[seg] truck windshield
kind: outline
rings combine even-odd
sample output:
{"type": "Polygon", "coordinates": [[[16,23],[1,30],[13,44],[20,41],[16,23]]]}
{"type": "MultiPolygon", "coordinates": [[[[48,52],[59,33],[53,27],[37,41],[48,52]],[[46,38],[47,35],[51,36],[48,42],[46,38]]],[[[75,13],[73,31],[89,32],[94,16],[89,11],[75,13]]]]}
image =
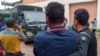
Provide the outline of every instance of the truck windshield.
{"type": "Polygon", "coordinates": [[[25,20],[27,23],[34,22],[45,22],[45,17],[46,19],[45,14],[46,13],[40,12],[36,12],[26,11],[24,12],[23,12],[25,16],[25,20]]]}

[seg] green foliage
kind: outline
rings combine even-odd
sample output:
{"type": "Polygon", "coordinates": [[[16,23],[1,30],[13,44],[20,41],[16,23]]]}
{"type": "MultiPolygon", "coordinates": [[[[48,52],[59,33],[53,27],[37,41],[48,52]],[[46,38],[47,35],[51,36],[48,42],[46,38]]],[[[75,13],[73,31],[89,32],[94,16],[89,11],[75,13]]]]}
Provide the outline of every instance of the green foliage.
{"type": "Polygon", "coordinates": [[[100,32],[100,29],[97,29],[96,32],[100,32]]]}

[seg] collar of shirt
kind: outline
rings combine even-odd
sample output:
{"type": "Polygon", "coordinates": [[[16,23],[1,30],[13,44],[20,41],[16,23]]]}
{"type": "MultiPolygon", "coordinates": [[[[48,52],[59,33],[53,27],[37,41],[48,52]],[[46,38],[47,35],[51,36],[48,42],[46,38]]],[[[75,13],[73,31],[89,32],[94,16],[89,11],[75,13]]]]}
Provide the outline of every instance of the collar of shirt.
{"type": "Polygon", "coordinates": [[[65,28],[62,26],[55,26],[57,27],[52,27],[48,30],[60,28],[65,28]]]}
{"type": "Polygon", "coordinates": [[[58,32],[66,30],[63,26],[58,26],[56,27],[52,27],[47,31],[52,32],[58,32]]]}
{"type": "Polygon", "coordinates": [[[12,28],[6,28],[6,30],[15,30],[12,28]]]}

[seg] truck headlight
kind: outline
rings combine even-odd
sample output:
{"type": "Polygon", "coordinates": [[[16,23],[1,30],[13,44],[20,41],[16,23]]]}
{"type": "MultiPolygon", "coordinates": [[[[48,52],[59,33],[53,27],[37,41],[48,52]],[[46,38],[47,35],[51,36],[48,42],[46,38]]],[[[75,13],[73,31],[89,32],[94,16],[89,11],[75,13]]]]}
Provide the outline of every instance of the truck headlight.
{"type": "Polygon", "coordinates": [[[29,31],[25,33],[27,34],[26,35],[28,36],[32,36],[35,35],[31,32],[29,31]]]}

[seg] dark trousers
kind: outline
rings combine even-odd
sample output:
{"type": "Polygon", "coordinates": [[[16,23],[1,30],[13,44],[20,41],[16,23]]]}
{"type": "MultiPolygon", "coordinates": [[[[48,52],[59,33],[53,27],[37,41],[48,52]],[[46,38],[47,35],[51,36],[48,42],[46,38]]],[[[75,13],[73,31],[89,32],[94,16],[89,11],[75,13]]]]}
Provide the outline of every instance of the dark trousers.
{"type": "Polygon", "coordinates": [[[16,54],[5,52],[5,56],[23,56],[22,52],[19,52],[16,54]]]}
{"type": "Polygon", "coordinates": [[[92,32],[95,34],[96,29],[92,29],[92,32]]]}

